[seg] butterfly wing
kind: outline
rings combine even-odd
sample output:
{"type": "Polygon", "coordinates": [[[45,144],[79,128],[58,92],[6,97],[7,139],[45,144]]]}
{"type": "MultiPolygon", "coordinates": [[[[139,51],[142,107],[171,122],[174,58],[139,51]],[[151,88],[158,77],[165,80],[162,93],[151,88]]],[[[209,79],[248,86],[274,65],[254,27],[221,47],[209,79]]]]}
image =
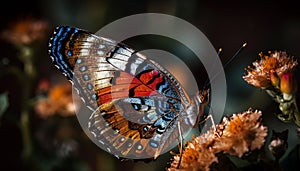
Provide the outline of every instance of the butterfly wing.
{"type": "Polygon", "coordinates": [[[179,131],[177,126],[180,121],[182,131],[185,133],[194,125],[194,121],[197,116],[195,112],[193,117],[186,111],[187,105],[192,105],[191,101],[175,77],[157,63],[123,44],[104,38],[76,28],[64,27],[65,26],[56,28],[50,41],[49,46],[49,53],[57,67],[65,74],[68,79],[72,81],[82,99],[85,103],[93,112],[90,117],[88,127],[96,140],[98,145],[108,151],[113,153],[117,156],[123,156],[133,158],[147,158],[157,156],[168,148],[174,141],[178,139],[179,131]]]}

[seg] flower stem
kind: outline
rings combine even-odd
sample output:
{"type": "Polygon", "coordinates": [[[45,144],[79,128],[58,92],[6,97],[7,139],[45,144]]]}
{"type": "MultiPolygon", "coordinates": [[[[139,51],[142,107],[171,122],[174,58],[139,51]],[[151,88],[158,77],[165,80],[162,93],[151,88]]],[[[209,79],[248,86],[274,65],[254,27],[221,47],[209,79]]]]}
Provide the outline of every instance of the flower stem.
{"type": "Polygon", "coordinates": [[[297,131],[299,138],[300,136],[300,113],[297,105],[296,96],[295,94],[289,95],[288,98],[285,97],[284,94],[275,90],[266,90],[267,94],[273,98],[273,100],[279,104],[279,108],[282,113],[276,115],[278,119],[284,122],[289,122],[293,121],[296,125],[297,127],[297,131]],[[285,99],[289,99],[287,100],[285,99]]]}
{"type": "Polygon", "coordinates": [[[20,127],[22,135],[23,149],[22,153],[22,157],[24,160],[28,160],[26,159],[30,158],[32,151],[32,147],[31,136],[30,129],[29,124],[30,126],[29,112],[26,110],[25,110],[21,112],[20,127]]]}
{"type": "Polygon", "coordinates": [[[36,71],[34,66],[33,57],[34,57],[32,48],[25,46],[21,48],[21,52],[19,57],[22,62],[23,62],[24,66],[24,75],[21,79],[20,81],[23,87],[21,115],[20,120],[20,128],[22,136],[23,149],[22,153],[22,157],[24,161],[28,161],[28,159],[30,159],[32,152],[32,143],[30,125],[30,106],[31,86],[36,74],[36,71]]]}
{"type": "Polygon", "coordinates": [[[294,98],[293,103],[295,107],[294,116],[294,120],[296,121],[294,121],[298,128],[297,129],[298,136],[300,136],[300,115],[296,100],[296,98],[294,98]]]}

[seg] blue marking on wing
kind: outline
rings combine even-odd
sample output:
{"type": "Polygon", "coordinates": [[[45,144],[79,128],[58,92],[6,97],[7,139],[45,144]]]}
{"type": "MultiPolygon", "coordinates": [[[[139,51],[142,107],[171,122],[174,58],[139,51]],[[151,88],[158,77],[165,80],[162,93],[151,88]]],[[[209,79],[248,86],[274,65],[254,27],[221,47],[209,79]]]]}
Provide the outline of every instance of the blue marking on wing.
{"type": "Polygon", "coordinates": [[[168,124],[169,123],[162,118],[159,118],[159,119],[155,121],[153,125],[156,127],[165,128],[168,124]]]}
{"type": "Polygon", "coordinates": [[[53,33],[52,38],[53,39],[49,42],[51,46],[50,49],[50,55],[53,56],[55,64],[57,65],[62,72],[66,74],[67,78],[71,80],[73,76],[73,70],[72,72],[73,66],[71,66],[68,60],[68,56],[65,56],[65,51],[64,53],[65,47],[65,46],[68,42],[72,42],[72,40],[70,40],[70,36],[73,34],[78,32],[78,30],[77,29],[65,26],[62,26],[55,29],[55,31],[57,33],[53,33]]]}
{"type": "Polygon", "coordinates": [[[171,113],[165,114],[162,118],[166,121],[170,121],[177,115],[173,112],[169,112],[171,113]]]}

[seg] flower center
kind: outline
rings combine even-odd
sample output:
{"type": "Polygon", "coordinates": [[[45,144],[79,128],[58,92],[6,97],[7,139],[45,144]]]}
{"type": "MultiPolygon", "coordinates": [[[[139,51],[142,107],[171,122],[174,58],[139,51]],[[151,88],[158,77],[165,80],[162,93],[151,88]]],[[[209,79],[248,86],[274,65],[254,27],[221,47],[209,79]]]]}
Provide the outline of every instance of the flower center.
{"type": "Polygon", "coordinates": [[[277,59],[273,57],[270,57],[266,56],[265,58],[265,62],[264,67],[265,69],[270,71],[271,70],[275,69],[277,67],[278,63],[277,59]]]}
{"type": "Polygon", "coordinates": [[[232,120],[228,126],[229,131],[235,134],[239,133],[240,131],[241,133],[242,127],[243,129],[242,124],[243,124],[241,119],[238,117],[234,120],[232,120]]]}

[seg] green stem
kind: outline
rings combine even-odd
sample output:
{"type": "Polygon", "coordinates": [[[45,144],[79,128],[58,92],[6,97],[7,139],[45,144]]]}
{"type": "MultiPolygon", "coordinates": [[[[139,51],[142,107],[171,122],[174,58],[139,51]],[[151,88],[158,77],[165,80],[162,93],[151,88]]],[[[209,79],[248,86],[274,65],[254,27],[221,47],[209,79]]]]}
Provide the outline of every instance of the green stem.
{"type": "Polygon", "coordinates": [[[293,103],[295,107],[294,115],[295,123],[298,127],[299,130],[300,127],[300,115],[297,104],[296,99],[297,98],[294,98],[293,103]]]}
{"type": "Polygon", "coordinates": [[[23,110],[21,114],[20,125],[20,127],[22,135],[23,149],[22,153],[22,157],[25,161],[26,160],[29,158],[30,158],[32,151],[32,147],[31,136],[30,129],[29,124],[30,126],[30,121],[29,112],[27,110],[23,110]]]}
{"type": "Polygon", "coordinates": [[[32,83],[34,79],[36,74],[34,65],[33,60],[33,53],[31,48],[26,46],[21,48],[20,60],[24,63],[24,71],[23,78],[21,78],[20,82],[21,82],[23,86],[22,103],[22,108],[20,122],[20,128],[22,135],[23,149],[22,153],[22,157],[25,161],[27,160],[31,157],[32,151],[32,143],[30,125],[30,111],[31,107],[30,103],[31,89],[32,83]]]}
{"type": "Polygon", "coordinates": [[[298,108],[296,99],[296,95],[284,96],[286,95],[281,92],[280,92],[275,89],[270,89],[265,91],[273,98],[273,100],[279,104],[279,109],[280,109],[282,113],[278,114],[276,114],[277,118],[284,122],[289,122],[293,121],[297,126],[298,127],[297,130],[299,137],[300,135],[300,113],[298,108]],[[286,98],[289,97],[291,98],[286,98]]]}

